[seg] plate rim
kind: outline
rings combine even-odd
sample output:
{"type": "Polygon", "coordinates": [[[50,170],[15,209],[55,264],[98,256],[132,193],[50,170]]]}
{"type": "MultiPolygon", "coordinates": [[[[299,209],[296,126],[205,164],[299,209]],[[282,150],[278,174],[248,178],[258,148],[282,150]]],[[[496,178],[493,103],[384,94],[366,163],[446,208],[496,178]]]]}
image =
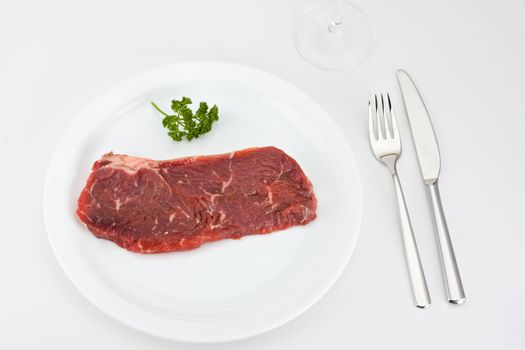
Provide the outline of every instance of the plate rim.
{"type": "Polygon", "coordinates": [[[221,343],[248,338],[268,332],[289,322],[309,309],[319,301],[333,286],[340,277],[350,260],[361,235],[363,215],[363,207],[364,201],[361,175],[355,157],[354,152],[339,126],[335,122],[333,118],[311,97],[301,89],[292,83],[277,75],[253,66],[229,61],[191,60],[162,65],[136,73],[114,84],[97,95],[89,104],[82,108],[68,125],[54,147],[47,168],[43,188],[43,213],[46,232],[52,250],[62,270],[78,291],[92,304],[103,313],[115,320],[133,329],[149,335],[169,340],[190,343],[221,343]],[[97,105],[102,98],[118,90],[134,81],[158,71],[174,69],[183,66],[198,66],[200,65],[226,66],[230,68],[250,71],[254,74],[265,76],[285,87],[290,88],[317,107],[324,114],[326,121],[344,144],[350,153],[348,159],[355,175],[355,186],[358,192],[352,195],[358,198],[358,211],[355,215],[356,220],[351,230],[356,233],[350,245],[336,271],[333,272],[329,282],[324,284],[315,295],[311,297],[293,312],[274,321],[266,327],[259,327],[254,330],[235,336],[212,337],[201,338],[178,336],[173,337],[161,332],[157,332],[151,328],[144,329],[106,309],[80,286],[77,279],[64,260],[59,250],[58,243],[51,233],[47,203],[49,199],[50,176],[53,166],[57,162],[58,152],[67,138],[82,122],[86,113],[97,105]]]}

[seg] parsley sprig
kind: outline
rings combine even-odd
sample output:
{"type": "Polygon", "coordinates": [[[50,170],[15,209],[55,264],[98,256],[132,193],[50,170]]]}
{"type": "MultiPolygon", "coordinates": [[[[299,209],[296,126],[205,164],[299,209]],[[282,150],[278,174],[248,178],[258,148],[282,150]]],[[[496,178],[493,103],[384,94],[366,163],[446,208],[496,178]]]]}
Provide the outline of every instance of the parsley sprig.
{"type": "Polygon", "coordinates": [[[209,109],[207,102],[200,102],[197,112],[193,113],[189,106],[192,104],[192,100],[186,96],[179,100],[172,100],[171,105],[174,114],[170,115],[162,110],[153,102],[151,102],[152,106],[160,113],[164,116],[162,123],[163,126],[168,129],[168,135],[175,141],[181,141],[185,138],[189,141],[200,136],[201,135],[209,132],[212,128],[212,124],[219,119],[218,108],[215,104],[209,109]]]}

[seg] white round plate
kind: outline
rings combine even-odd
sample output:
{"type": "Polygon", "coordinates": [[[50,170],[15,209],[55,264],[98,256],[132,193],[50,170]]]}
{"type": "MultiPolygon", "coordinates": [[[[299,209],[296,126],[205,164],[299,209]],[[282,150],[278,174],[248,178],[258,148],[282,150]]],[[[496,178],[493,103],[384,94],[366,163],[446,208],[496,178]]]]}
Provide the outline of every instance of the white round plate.
{"type": "Polygon", "coordinates": [[[82,112],[57,145],[49,166],[44,191],[44,214],[49,240],[62,267],[74,284],[91,302],[108,315],[134,328],[159,337],[188,342],[221,342],[253,336],[280,326],[313,305],[336,280],[349,260],[358,237],[362,210],[362,195],[360,181],[350,147],[332,120],[315,102],[289,83],[268,73],[239,64],[203,62],[192,62],[167,66],[149,71],[122,82],[101,96],[82,112]],[[108,151],[160,160],[184,156],[224,153],[249,147],[275,145],[296,159],[312,182],[318,199],[318,218],[310,224],[270,234],[250,236],[239,240],[226,240],[204,245],[194,251],[146,255],[128,252],[109,241],[95,238],[75,217],[76,202],[94,161],[108,151]],[[192,97],[194,109],[200,100],[219,105],[220,118],[210,133],[190,142],[172,142],[161,125],[162,116],[151,107],[150,100],[169,110],[170,100],[184,96],[192,97]]]}

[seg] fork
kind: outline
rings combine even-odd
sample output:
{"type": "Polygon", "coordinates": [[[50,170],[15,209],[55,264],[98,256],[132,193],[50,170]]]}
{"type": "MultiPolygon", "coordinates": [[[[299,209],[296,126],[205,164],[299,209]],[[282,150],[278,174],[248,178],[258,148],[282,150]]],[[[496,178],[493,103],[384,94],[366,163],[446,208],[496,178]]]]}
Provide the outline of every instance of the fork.
{"type": "Polygon", "coordinates": [[[417,307],[425,309],[431,305],[431,301],[412,227],[400,181],[396,169],[396,163],[401,154],[401,142],[397,122],[389,94],[387,93],[386,102],[387,104],[385,109],[385,99],[383,94],[380,95],[380,103],[377,95],[374,95],[374,101],[369,94],[368,110],[369,108],[369,137],[372,150],[376,158],[387,166],[391,173],[393,179],[398,202],[400,222],[404,248],[404,252],[410,280],[413,298],[417,307]]]}

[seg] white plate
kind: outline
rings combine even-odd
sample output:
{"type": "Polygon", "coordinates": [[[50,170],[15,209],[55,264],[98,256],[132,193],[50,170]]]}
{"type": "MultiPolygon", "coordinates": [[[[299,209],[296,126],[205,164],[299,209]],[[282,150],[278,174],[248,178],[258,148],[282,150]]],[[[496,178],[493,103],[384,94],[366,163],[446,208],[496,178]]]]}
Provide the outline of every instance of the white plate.
{"type": "Polygon", "coordinates": [[[58,144],[49,166],[44,193],[44,215],[50,242],[63,269],[78,289],[97,307],[112,317],[134,328],[160,337],[189,342],[218,342],[249,337],[278,327],[312,306],[336,280],[349,260],[358,237],[362,208],[362,197],[360,181],[348,143],[329,116],[309,97],[282,79],[256,69],[236,64],[195,62],[166,66],[146,72],[121,83],[104,94],[83,111],[58,144]],[[147,255],[131,253],[106,240],[96,239],[75,217],[76,200],[88,176],[92,163],[108,151],[162,160],[183,156],[221,153],[248,147],[276,145],[296,159],[312,182],[318,199],[318,218],[306,226],[273,233],[211,243],[190,252],[147,255]],[[148,102],[153,101],[168,109],[170,99],[182,96],[192,97],[195,106],[200,100],[219,105],[220,118],[210,133],[194,141],[176,143],[170,140],[161,124],[161,117],[148,102]]]}

